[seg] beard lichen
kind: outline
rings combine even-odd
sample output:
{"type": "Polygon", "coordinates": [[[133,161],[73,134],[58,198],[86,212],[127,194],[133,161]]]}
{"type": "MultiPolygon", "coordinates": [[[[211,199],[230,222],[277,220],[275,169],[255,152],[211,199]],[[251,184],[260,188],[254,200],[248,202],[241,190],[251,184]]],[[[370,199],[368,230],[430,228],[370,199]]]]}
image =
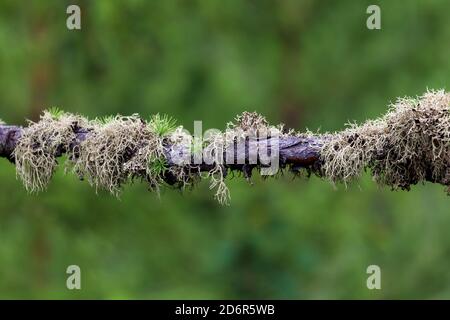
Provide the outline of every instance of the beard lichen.
{"type": "Polygon", "coordinates": [[[410,186],[420,182],[429,181],[440,183],[446,186],[450,186],[450,95],[442,90],[428,92],[416,99],[408,98],[398,99],[391,107],[388,113],[379,119],[368,121],[359,126],[353,124],[346,130],[327,136],[321,152],[322,164],[322,175],[333,182],[340,182],[347,183],[360,176],[364,170],[370,170],[375,181],[382,185],[386,185],[394,189],[402,189],[409,190],[410,186]]]}
{"type": "Polygon", "coordinates": [[[216,132],[204,138],[204,142],[206,146],[205,147],[206,163],[212,166],[212,167],[207,173],[206,177],[210,179],[210,189],[216,189],[215,198],[219,203],[224,204],[229,204],[230,194],[229,190],[225,182],[225,179],[227,174],[227,170],[224,166],[224,159],[223,157],[227,142],[223,133],[221,132],[216,132]]]}
{"type": "Polygon", "coordinates": [[[128,181],[138,177],[146,178],[151,188],[157,190],[161,182],[160,174],[155,174],[150,165],[154,161],[160,159],[163,155],[161,138],[156,133],[152,131],[148,124],[137,115],[130,116],[117,116],[105,122],[93,121],[94,130],[89,135],[79,146],[79,156],[73,160],[73,170],[81,177],[87,177],[88,181],[97,189],[104,189],[117,196],[120,194],[122,185],[128,181]]]}
{"type": "Polygon", "coordinates": [[[88,127],[87,121],[82,117],[75,115],[65,113],[61,113],[57,115],[49,111],[45,111],[38,122],[33,122],[29,121],[29,126],[23,130],[23,133],[16,146],[14,152],[17,176],[22,180],[26,190],[32,193],[44,190],[50,182],[57,165],[57,157],[66,152],[70,153],[70,145],[76,137],[75,130],[79,127],[88,127]]]}

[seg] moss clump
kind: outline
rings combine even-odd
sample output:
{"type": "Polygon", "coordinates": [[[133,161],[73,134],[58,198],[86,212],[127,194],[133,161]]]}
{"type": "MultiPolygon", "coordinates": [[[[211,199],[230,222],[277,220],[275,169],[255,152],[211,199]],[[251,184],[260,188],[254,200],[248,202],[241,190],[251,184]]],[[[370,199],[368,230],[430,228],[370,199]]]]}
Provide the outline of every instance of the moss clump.
{"type": "Polygon", "coordinates": [[[57,157],[70,150],[69,146],[76,137],[74,132],[77,127],[88,126],[87,120],[79,116],[63,113],[59,114],[58,117],[46,110],[41,117],[39,122],[34,123],[30,121],[30,125],[24,129],[23,133],[16,146],[14,153],[17,175],[23,182],[26,189],[30,192],[35,192],[43,190],[46,188],[54,172],[57,165],[57,157]]]}
{"type": "Polygon", "coordinates": [[[321,152],[323,164],[322,169],[322,175],[334,182],[342,182],[346,183],[356,178],[366,169],[370,169],[376,182],[394,188],[409,189],[411,185],[424,181],[431,181],[440,183],[444,185],[450,185],[450,94],[443,91],[431,91],[416,99],[407,98],[401,99],[392,105],[388,113],[379,119],[366,122],[360,126],[352,125],[347,130],[328,136],[321,152]]]}

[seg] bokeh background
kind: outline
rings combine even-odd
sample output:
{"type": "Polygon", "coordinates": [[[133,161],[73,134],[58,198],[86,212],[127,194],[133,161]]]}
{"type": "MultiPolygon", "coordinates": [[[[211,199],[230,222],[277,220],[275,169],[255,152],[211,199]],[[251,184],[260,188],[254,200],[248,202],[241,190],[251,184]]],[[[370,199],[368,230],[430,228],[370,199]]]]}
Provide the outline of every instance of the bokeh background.
{"type": "MultiPolygon", "coordinates": [[[[91,117],[137,112],[146,117],[157,112],[170,114],[190,131],[194,120],[202,120],[205,128],[224,128],[225,123],[244,110],[261,112],[273,123],[284,122],[291,128],[330,131],[342,129],[348,120],[361,121],[381,115],[395,97],[420,95],[428,88],[448,88],[450,81],[450,1],[299,1],[295,0],[159,1],[132,0],[126,1],[0,1],[0,117],[7,123],[25,125],[25,119],[37,119],[44,108],[55,106],[91,117]],[[67,5],[79,4],[82,11],[82,31],[66,30],[67,5]],[[382,14],[382,30],[371,31],[366,28],[366,7],[378,3],[382,14]]],[[[394,192],[376,187],[368,174],[354,186],[333,188],[330,184],[314,177],[307,181],[293,180],[288,174],[277,180],[254,179],[253,187],[238,177],[229,181],[232,198],[230,207],[219,206],[205,182],[189,193],[166,189],[159,199],[139,183],[126,188],[120,200],[102,192],[98,194],[87,184],[59,170],[47,192],[29,196],[15,176],[15,167],[0,158],[0,298],[50,298],[153,299],[280,298],[293,299],[336,298],[450,298],[450,198],[445,195],[443,187],[430,184],[415,186],[411,192],[394,192]],[[82,291],[66,290],[66,268],[73,263],[82,267],[82,291]],[[382,291],[366,289],[366,267],[374,263],[382,267],[382,291]]]]}

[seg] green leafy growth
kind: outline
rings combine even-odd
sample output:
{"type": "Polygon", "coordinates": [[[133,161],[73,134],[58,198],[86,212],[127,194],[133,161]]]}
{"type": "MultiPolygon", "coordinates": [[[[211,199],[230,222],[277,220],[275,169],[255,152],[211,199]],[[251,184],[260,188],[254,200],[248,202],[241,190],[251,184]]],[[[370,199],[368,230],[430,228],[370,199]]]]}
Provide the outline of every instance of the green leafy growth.
{"type": "Polygon", "coordinates": [[[162,157],[161,157],[154,159],[150,159],[148,165],[151,175],[155,177],[160,175],[166,171],[167,169],[168,168],[166,159],[162,157]]]}
{"type": "Polygon", "coordinates": [[[55,107],[51,107],[46,110],[51,116],[54,120],[58,120],[66,113],[58,107],[54,106],[55,107]]]}
{"type": "Polygon", "coordinates": [[[164,115],[157,114],[152,116],[148,124],[151,130],[161,137],[168,135],[176,129],[176,120],[169,116],[164,114],[164,115]]]}
{"type": "Polygon", "coordinates": [[[97,122],[104,125],[105,124],[112,122],[115,118],[115,116],[110,115],[106,115],[108,116],[105,116],[97,118],[96,119],[97,122]]]}

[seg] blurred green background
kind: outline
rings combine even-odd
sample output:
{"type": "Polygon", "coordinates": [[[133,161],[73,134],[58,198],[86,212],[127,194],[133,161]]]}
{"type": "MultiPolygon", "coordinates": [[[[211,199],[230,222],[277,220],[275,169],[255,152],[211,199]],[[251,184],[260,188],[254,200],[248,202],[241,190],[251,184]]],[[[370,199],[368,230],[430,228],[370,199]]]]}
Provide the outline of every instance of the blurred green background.
{"type": "MultiPolygon", "coordinates": [[[[25,1],[1,0],[0,5],[0,117],[9,124],[25,124],[25,119],[37,119],[42,110],[52,105],[92,117],[119,113],[148,115],[159,112],[172,115],[191,132],[194,120],[202,120],[205,128],[224,128],[225,123],[244,110],[261,112],[273,123],[283,122],[295,129],[340,130],[348,120],[361,121],[381,115],[396,97],[421,94],[428,88],[448,88],[450,81],[450,1],[274,1],[265,0],[141,1],[25,1]],[[82,11],[82,31],[66,30],[66,6],[79,3],[82,11]],[[370,3],[381,6],[382,30],[371,31],[366,28],[366,8],[370,3]]],[[[103,192],[98,194],[87,184],[59,170],[47,192],[29,196],[15,176],[15,168],[4,159],[0,163],[0,298],[126,298],[150,299],[189,298],[284,298],[289,299],[338,298],[450,298],[450,201],[440,185],[415,186],[411,192],[395,192],[377,187],[368,176],[346,190],[342,185],[336,190],[328,183],[314,177],[307,181],[293,180],[288,174],[278,180],[256,181],[252,187],[239,177],[229,181],[232,198],[230,207],[219,206],[205,182],[191,192],[165,190],[159,199],[139,183],[126,188],[120,201],[103,192]],[[66,290],[66,268],[73,263],[82,267],[82,291],[66,290]],[[382,291],[366,289],[366,267],[374,263],[382,267],[382,291]]]]}

